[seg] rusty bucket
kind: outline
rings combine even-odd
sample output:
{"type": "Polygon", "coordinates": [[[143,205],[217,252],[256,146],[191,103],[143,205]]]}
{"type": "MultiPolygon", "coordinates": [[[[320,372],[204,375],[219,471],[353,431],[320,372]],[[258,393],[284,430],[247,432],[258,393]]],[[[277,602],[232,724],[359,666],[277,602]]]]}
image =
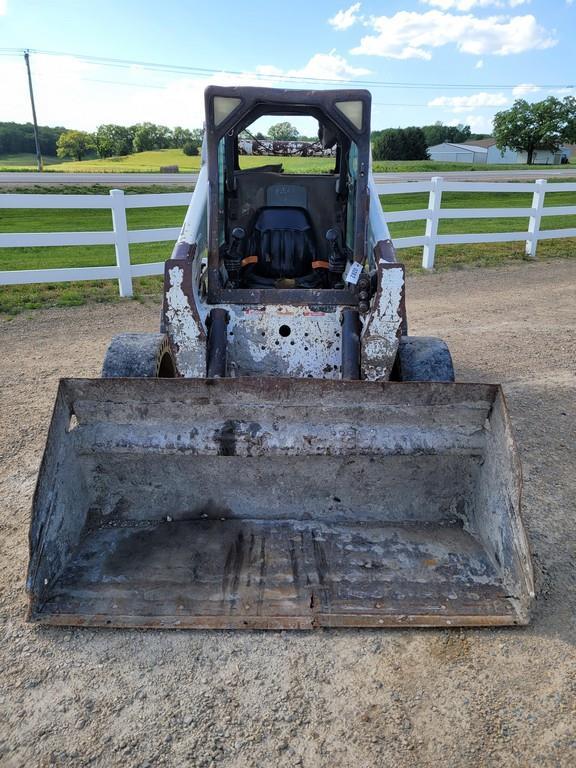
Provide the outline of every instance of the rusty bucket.
{"type": "Polygon", "coordinates": [[[502,392],[496,385],[241,378],[214,380],[61,380],[34,500],[30,536],[29,619],[43,624],[132,627],[215,628],[278,628],[509,625],[527,623],[533,590],[530,556],[520,514],[521,474],[502,392]]]}

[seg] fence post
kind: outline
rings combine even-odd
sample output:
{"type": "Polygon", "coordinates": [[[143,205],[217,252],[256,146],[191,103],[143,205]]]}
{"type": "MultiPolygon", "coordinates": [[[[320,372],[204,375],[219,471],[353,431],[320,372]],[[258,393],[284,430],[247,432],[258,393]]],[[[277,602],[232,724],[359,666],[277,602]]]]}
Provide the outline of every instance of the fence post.
{"type": "Polygon", "coordinates": [[[438,225],[438,217],[441,206],[442,196],[442,177],[432,177],[430,181],[430,189],[428,207],[429,212],[426,221],[426,229],[425,231],[426,243],[423,248],[423,255],[422,266],[426,269],[431,269],[434,267],[436,240],[438,225]]]}
{"type": "Polygon", "coordinates": [[[115,236],[115,244],[116,262],[119,269],[119,276],[118,280],[120,297],[131,297],[133,294],[131,269],[126,212],[123,190],[115,189],[110,190],[113,228],[115,236]]]}
{"type": "Polygon", "coordinates": [[[529,219],[528,232],[528,238],[526,241],[526,255],[532,258],[536,258],[536,253],[541,220],[545,197],[547,180],[545,179],[538,179],[535,183],[535,190],[533,194],[532,206],[532,214],[529,219]]]}

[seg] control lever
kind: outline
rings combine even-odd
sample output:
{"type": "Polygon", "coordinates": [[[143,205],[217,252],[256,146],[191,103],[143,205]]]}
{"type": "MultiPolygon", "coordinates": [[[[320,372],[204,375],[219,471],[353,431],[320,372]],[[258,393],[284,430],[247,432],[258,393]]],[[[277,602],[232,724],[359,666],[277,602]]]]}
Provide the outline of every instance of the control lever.
{"type": "Polygon", "coordinates": [[[329,245],[330,250],[329,257],[329,272],[339,276],[341,276],[346,267],[347,259],[347,254],[341,243],[341,231],[337,228],[331,228],[326,231],[325,237],[329,245]]]}
{"type": "Polygon", "coordinates": [[[241,244],[246,235],[244,228],[238,226],[233,229],[231,233],[232,241],[227,252],[224,257],[224,262],[228,275],[230,283],[233,288],[238,283],[239,279],[242,257],[241,244]]]}

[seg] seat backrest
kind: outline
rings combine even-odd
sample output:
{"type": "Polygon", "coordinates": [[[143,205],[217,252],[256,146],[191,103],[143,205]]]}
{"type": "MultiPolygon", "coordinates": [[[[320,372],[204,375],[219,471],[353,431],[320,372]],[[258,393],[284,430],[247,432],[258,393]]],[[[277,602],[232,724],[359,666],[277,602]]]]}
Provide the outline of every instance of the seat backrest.
{"type": "Polygon", "coordinates": [[[310,220],[306,210],[298,207],[274,207],[262,207],[257,213],[248,243],[247,254],[255,258],[254,272],[264,277],[277,278],[295,278],[304,276],[312,271],[312,263],[316,257],[316,245],[310,220]]]}

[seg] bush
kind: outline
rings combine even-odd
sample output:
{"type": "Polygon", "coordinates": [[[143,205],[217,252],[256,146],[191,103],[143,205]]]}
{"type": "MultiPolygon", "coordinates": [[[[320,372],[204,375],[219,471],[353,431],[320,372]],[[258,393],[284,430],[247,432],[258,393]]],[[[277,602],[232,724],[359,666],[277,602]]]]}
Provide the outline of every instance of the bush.
{"type": "Polygon", "coordinates": [[[188,141],[183,144],[182,149],[184,154],[188,156],[197,156],[199,153],[199,146],[197,142],[193,141],[188,141]]]}
{"type": "Polygon", "coordinates": [[[424,133],[419,127],[409,127],[404,129],[387,129],[375,134],[373,142],[373,156],[375,160],[422,160],[429,159],[424,133]]]}

